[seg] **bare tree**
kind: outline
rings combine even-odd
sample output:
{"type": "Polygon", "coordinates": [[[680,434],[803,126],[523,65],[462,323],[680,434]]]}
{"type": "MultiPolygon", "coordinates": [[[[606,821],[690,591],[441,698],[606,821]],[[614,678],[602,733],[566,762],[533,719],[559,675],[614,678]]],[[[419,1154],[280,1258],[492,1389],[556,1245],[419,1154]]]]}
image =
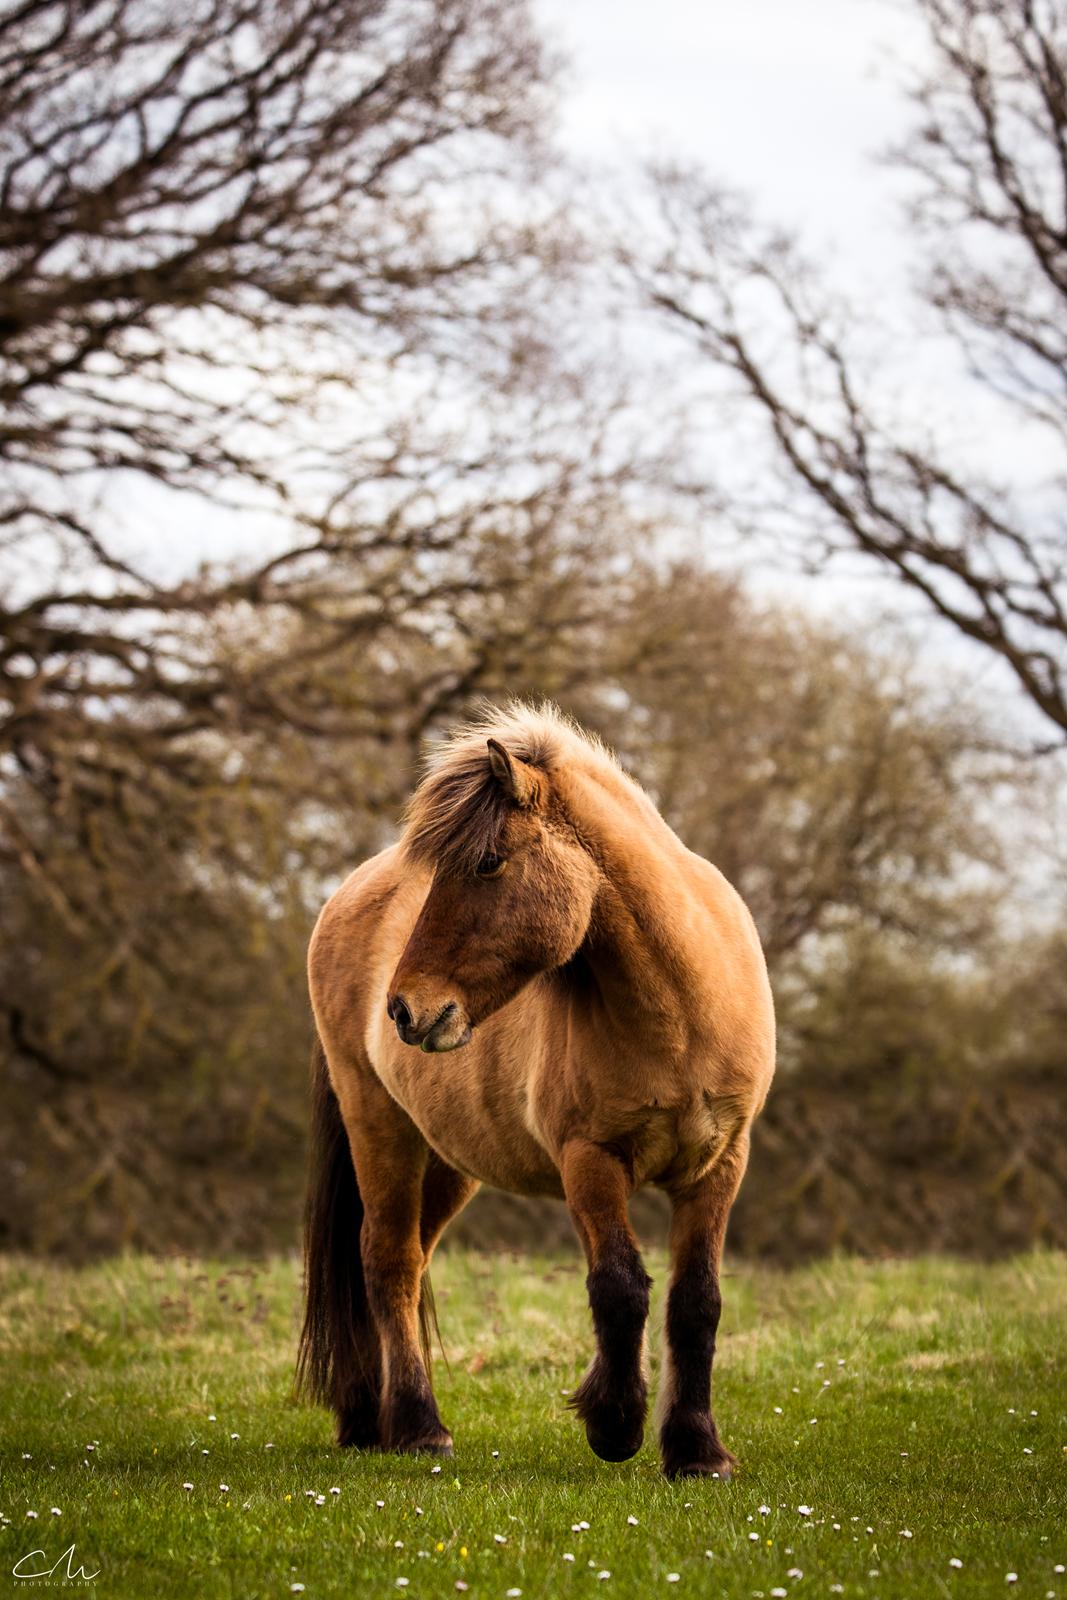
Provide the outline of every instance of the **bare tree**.
{"type": "MultiPolygon", "coordinates": [[[[375,632],[421,627],[477,579],[479,543],[521,530],[523,511],[567,478],[548,463],[516,488],[514,439],[500,416],[478,431],[461,427],[475,347],[503,386],[530,338],[510,309],[548,262],[528,187],[542,156],[550,69],[521,0],[200,0],[175,9],[152,0],[24,0],[0,6],[0,559],[0,851],[43,883],[44,862],[11,784],[31,785],[50,808],[102,805],[118,784],[161,795],[168,781],[194,786],[217,767],[222,739],[287,725],[310,737],[366,726],[397,706],[384,685],[349,717],[323,691],[329,661],[364,651],[375,632]],[[155,516],[187,530],[216,526],[215,560],[203,563],[143,527],[155,516]]],[[[544,426],[527,416],[528,439],[544,443],[544,426]]]]}
{"type": "Polygon", "coordinates": [[[805,560],[819,566],[838,549],[858,551],[889,570],[958,630],[1004,660],[1025,695],[1060,733],[1067,731],[1067,524],[1063,503],[1067,456],[1067,30],[1061,7],[1028,0],[916,0],[933,47],[929,73],[914,90],[918,126],[895,158],[918,180],[912,221],[929,263],[922,294],[963,348],[973,377],[996,393],[1020,426],[1036,427],[1049,467],[1044,483],[959,465],[947,440],[891,420],[852,337],[869,312],[836,306],[790,240],[759,225],[696,173],[673,171],[657,175],[656,245],[650,250],[627,243],[620,253],[647,300],[707,363],[728,374],[767,426],[789,488],[784,503],[760,506],[757,519],[801,540],[805,560]]]}

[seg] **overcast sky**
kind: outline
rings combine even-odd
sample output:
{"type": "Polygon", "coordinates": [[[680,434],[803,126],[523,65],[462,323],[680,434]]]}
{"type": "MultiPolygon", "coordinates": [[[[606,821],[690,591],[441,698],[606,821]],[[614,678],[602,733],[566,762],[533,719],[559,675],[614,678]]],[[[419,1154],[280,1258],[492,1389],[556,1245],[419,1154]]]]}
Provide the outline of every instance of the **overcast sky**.
{"type": "Polygon", "coordinates": [[[923,38],[913,12],[891,0],[710,0],[535,0],[543,24],[571,61],[564,94],[563,139],[583,158],[604,159],[650,151],[693,157],[722,183],[749,192],[769,217],[800,229],[813,248],[844,254],[844,273],[900,271],[899,179],[876,164],[877,153],[906,130],[909,109],[902,89],[909,67],[922,60],[923,38]]]}

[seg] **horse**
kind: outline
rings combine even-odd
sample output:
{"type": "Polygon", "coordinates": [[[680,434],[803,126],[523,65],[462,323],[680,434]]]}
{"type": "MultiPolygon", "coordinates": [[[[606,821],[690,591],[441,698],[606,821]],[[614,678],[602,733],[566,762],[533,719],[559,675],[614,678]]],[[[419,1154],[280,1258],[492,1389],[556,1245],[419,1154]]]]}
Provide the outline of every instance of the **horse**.
{"type": "Polygon", "coordinates": [[[314,1021],[312,1162],[305,1226],[305,1315],[297,1364],[301,1391],[334,1411],[338,1444],[371,1450],[452,1455],[452,1435],[441,1420],[429,1377],[429,1330],[434,1321],[427,1269],[442,1232],[483,1183],[522,1195],[563,1197],[585,1254],[596,1354],[571,1402],[595,1454],[609,1463],[630,1460],[642,1445],[648,1398],[646,1337],[650,1284],[628,1216],[628,1197],[647,1184],[666,1192],[672,1210],[659,1447],[666,1477],[729,1476],[737,1461],[720,1439],[711,1408],[711,1376],[721,1306],[720,1261],[728,1216],[747,1165],[751,1125],[764,1103],[775,1065],[773,1002],[758,933],[743,900],[716,868],[684,847],[647,795],[602,744],[550,706],[513,703],[457,730],[438,750],[409,804],[400,840],[359,867],[325,904],[312,935],[307,966],[314,1021]]]}

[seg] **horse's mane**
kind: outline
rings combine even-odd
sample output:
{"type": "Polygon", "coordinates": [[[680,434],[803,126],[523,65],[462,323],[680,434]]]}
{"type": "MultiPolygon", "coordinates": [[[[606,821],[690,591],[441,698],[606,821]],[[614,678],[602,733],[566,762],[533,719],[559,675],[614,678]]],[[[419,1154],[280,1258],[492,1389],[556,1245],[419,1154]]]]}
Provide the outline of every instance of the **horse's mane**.
{"type": "Polygon", "coordinates": [[[503,709],[487,704],[475,720],[461,726],[430,753],[425,775],[406,809],[402,848],[411,864],[462,871],[472,869],[480,859],[494,851],[509,803],[489,767],[487,739],[497,740],[512,756],[548,774],[565,763],[578,763],[621,775],[621,769],[607,747],[549,702],[534,704],[513,700],[503,709]]]}

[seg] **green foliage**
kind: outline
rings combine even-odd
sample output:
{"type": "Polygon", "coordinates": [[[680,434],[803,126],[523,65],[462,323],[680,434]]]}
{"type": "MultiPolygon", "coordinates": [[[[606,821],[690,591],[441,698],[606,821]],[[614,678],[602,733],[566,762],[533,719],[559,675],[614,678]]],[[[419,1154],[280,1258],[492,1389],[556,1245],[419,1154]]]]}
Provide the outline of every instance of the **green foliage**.
{"type": "MultiPolygon", "coordinates": [[[[870,1266],[842,1258],[793,1275],[745,1268],[728,1273],[716,1379],[716,1414],[744,1469],[731,1484],[663,1481],[651,1436],[634,1462],[616,1468],[595,1460],[564,1403],[591,1349],[577,1260],[490,1259],[447,1253],[436,1269],[443,1335],[451,1366],[436,1377],[444,1414],[456,1433],[453,1463],[337,1452],[324,1413],[297,1408],[289,1399],[299,1283],[295,1264],[127,1259],[79,1272],[11,1259],[0,1264],[1,1421],[4,1458],[0,1539],[6,1570],[35,1547],[55,1558],[72,1543],[100,1593],[118,1597],[277,1598],[301,1582],[308,1598],[400,1592],[446,1600],[463,1581],[474,1595],[702,1595],[749,1600],[755,1592],[897,1598],[936,1594],[959,1600],[1005,1595],[1007,1573],[1017,1574],[1020,1593],[1063,1593],[1063,1408],[1067,1259],[1036,1254],[991,1268],[928,1260],[870,1266]]],[[[666,1263],[656,1254],[649,1261],[661,1296],[666,1263]]]]}

